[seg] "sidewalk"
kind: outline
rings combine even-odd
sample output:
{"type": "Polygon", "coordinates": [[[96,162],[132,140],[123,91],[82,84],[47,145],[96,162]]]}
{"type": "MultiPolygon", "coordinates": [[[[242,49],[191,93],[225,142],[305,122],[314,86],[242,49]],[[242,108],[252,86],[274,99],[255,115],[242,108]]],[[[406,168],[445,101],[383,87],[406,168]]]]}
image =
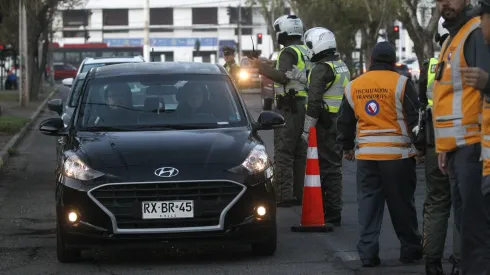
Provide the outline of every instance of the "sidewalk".
{"type": "Polygon", "coordinates": [[[17,90],[0,90],[0,169],[10,156],[15,154],[15,147],[23,136],[25,132],[31,125],[35,119],[42,111],[46,105],[49,98],[54,95],[58,87],[57,84],[53,87],[43,84],[37,100],[32,100],[26,108],[21,107],[19,103],[19,95],[17,90]]]}

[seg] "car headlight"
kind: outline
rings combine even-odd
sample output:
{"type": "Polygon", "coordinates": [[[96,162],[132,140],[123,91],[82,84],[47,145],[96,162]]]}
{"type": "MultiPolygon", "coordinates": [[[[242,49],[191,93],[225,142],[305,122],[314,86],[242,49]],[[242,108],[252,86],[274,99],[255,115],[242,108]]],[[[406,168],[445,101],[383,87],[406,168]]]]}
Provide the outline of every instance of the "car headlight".
{"type": "Polygon", "coordinates": [[[240,78],[243,79],[247,79],[249,76],[248,72],[244,71],[240,71],[240,78]]]}
{"type": "Polygon", "coordinates": [[[269,160],[267,152],[266,153],[266,148],[262,145],[256,145],[249,154],[245,160],[245,161],[240,165],[251,173],[256,173],[264,171],[269,165],[269,160]]]}
{"type": "Polygon", "coordinates": [[[63,165],[63,175],[67,177],[83,181],[88,181],[100,177],[104,175],[104,173],[95,170],[91,168],[82,161],[79,157],[75,155],[70,155],[65,161],[63,165]]]}

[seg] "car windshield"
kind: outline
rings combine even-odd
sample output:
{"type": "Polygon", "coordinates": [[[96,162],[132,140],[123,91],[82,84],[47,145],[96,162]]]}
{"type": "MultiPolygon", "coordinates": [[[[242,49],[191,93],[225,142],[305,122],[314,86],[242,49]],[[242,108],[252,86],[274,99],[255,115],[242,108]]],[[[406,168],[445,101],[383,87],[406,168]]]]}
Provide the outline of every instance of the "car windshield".
{"type": "Polygon", "coordinates": [[[83,68],[82,69],[81,73],[85,73],[89,71],[90,69],[104,66],[108,65],[112,65],[119,64],[121,63],[96,63],[94,64],[84,64],[83,68]]]}
{"type": "Polygon", "coordinates": [[[76,81],[74,86],[73,87],[73,91],[70,98],[68,106],[71,107],[75,107],[78,101],[78,96],[79,98],[80,93],[84,80],[85,79],[78,78],[76,81]]]}
{"type": "Polygon", "coordinates": [[[89,80],[85,87],[79,109],[77,128],[82,131],[118,131],[151,130],[184,129],[218,128],[244,126],[248,124],[244,111],[234,87],[227,77],[220,75],[180,75],[159,74],[157,75],[141,75],[112,77],[89,80]]]}

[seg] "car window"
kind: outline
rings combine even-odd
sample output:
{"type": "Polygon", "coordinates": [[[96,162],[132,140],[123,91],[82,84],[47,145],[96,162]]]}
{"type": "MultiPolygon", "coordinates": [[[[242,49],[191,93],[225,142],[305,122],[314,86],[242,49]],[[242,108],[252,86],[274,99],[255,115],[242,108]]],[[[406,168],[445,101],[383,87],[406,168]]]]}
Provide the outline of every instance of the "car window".
{"type": "Polygon", "coordinates": [[[84,79],[77,79],[75,83],[75,85],[73,85],[73,90],[71,94],[71,98],[70,98],[68,106],[71,107],[75,107],[76,105],[77,104],[81,89],[83,85],[84,79]]]}
{"type": "Polygon", "coordinates": [[[53,66],[55,70],[64,70],[64,65],[57,64],[53,66]]]}
{"type": "Polygon", "coordinates": [[[128,130],[147,130],[201,128],[218,128],[244,126],[248,123],[234,87],[227,77],[220,75],[167,75],[140,75],[94,79],[88,82],[83,93],[77,125],[81,130],[96,131],[109,127],[128,130]]]}

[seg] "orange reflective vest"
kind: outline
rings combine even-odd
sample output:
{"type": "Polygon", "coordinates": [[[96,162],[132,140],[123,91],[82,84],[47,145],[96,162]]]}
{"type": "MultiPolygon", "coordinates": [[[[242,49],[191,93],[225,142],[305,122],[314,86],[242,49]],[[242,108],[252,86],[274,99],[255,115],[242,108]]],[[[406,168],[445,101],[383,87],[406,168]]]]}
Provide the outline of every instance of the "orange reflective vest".
{"type": "Polygon", "coordinates": [[[356,159],[363,160],[394,160],[412,157],[416,155],[416,150],[411,141],[403,110],[403,102],[406,82],[408,78],[392,71],[369,71],[349,83],[346,87],[344,93],[347,101],[354,111],[357,121],[356,150],[356,159]]]}
{"type": "Polygon", "coordinates": [[[490,98],[486,96],[483,101],[482,122],[482,133],[483,135],[481,144],[482,146],[483,170],[483,176],[487,176],[490,175],[490,98]]]}
{"type": "Polygon", "coordinates": [[[480,26],[480,17],[475,17],[467,22],[459,31],[448,46],[448,39],[443,46],[436,71],[443,70],[440,80],[435,79],[433,90],[433,119],[435,131],[435,135],[436,151],[439,153],[452,151],[459,147],[478,143],[481,139],[480,126],[482,103],[480,91],[463,83],[463,78],[460,68],[468,66],[464,56],[464,44],[469,34],[474,30],[480,26]],[[445,67],[440,68],[441,64],[445,67]]]}

